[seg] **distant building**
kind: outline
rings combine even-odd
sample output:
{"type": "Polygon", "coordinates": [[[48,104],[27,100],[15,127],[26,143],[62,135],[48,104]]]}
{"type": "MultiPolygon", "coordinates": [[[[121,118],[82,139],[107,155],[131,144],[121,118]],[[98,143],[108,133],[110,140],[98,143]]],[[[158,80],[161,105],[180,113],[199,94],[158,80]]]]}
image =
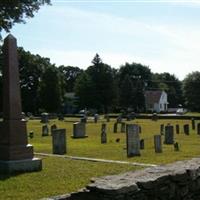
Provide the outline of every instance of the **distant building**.
{"type": "Polygon", "coordinates": [[[145,101],[146,109],[147,111],[158,112],[158,113],[161,112],[167,112],[168,108],[167,93],[163,91],[146,91],[145,94],[145,101]]]}

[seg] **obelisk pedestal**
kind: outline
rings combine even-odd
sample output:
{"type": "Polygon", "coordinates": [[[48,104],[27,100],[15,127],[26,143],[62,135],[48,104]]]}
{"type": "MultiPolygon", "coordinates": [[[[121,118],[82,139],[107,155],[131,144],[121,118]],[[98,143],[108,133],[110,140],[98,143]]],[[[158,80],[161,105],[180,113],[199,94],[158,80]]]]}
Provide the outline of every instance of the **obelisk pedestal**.
{"type": "Polygon", "coordinates": [[[17,43],[15,38],[10,34],[4,39],[3,52],[4,57],[3,76],[3,120],[0,125],[0,172],[3,173],[24,172],[29,171],[38,171],[42,169],[42,163],[41,159],[34,158],[33,149],[32,145],[28,144],[26,124],[26,121],[22,119],[22,115],[21,96],[19,80],[18,58],[17,51],[17,43]]]}

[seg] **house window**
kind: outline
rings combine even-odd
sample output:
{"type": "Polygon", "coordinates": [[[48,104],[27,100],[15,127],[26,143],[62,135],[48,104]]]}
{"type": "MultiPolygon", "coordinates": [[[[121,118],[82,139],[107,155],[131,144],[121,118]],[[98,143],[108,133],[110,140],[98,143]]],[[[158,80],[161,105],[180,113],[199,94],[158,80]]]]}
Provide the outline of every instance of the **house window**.
{"type": "Polygon", "coordinates": [[[160,104],[160,109],[162,109],[162,104],[160,104]]]}

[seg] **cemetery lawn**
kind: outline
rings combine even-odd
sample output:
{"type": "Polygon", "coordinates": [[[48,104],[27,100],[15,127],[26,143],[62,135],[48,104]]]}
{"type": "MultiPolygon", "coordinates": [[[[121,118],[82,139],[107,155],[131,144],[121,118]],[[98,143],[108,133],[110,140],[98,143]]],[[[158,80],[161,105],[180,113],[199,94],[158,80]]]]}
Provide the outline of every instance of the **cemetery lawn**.
{"type": "MultiPolygon", "coordinates": [[[[86,124],[86,132],[89,138],[79,139],[75,139],[71,138],[73,126],[73,122],[79,121],[79,119],[70,119],[65,119],[65,121],[51,120],[49,124],[49,128],[52,124],[56,124],[58,128],[65,128],[67,133],[67,155],[74,156],[108,159],[113,160],[120,160],[132,162],[136,162],[154,164],[162,164],[169,163],[180,160],[188,159],[194,157],[198,157],[200,154],[200,135],[197,135],[197,123],[200,123],[200,121],[196,121],[196,129],[192,130],[191,124],[191,120],[159,120],[157,121],[137,119],[129,122],[125,121],[127,123],[132,123],[139,124],[142,128],[142,132],[140,135],[140,139],[144,139],[145,145],[145,149],[141,151],[141,156],[137,157],[127,158],[126,149],[126,134],[120,132],[120,124],[118,127],[118,133],[113,133],[113,125],[116,120],[111,118],[111,122],[107,123],[107,144],[100,144],[101,123],[106,121],[102,119],[97,123],[95,124],[92,119],[86,124]],[[156,134],[160,134],[160,124],[166,125],[169,123],[175,126],[176,124],[180,124],[180,134],[175,134],[175,142],[179,142],[180,151],[175,153],[173,145],[163,145],[163,153],[154,153],[154,145],[153,136],[156,134]],[[190,135],[188,136],[183,133],[183,124],[190,124],[190,135]],[[115,140],[120,137],[120,141],[118,144],[115,140]]],[[[29,143],[34,145],[35,152],[40,153],[52,153],[52,145],[51,136],[41,137],[42,125],[39,121],[35,120],[30,120],[28,123],[28,131],[34,130],[35,136],[33,139],[29,139],[29,143]]]]}
{"type": "MultiPolygon", "coordinates": [[[[49,125],[56,124],[58,128],[65,128],[67,133],[67,155],[85,157],[127,161],[154,164],[163,164],[200,156],[200,135],[197,135],[197,130],[192,130],[190,120],[160,120],[156,121],[148,120],[133,120],[125,123],[131,123],[138,124],[143,128],[139,138],[144,139],[145,145],[145,149],[141,151],[141,156],[139,157],[127,158],[125,149],[126,145],[126,134],[120,132],[120,125],[118,128],[118,133],[113,133],[113,125],[116,120],[111,118],[111,122],[107,123],[107,144],[100,144],[101,123],[106,121],[102,118],[96,125],[91,118],[86,126],[86,131],[89,138],[79,139],[75,139],[71,138],[73,125],[73,122],[79,121],[79,119],[71,118],[65,118],[65,121],[51,120],[49,125]],[[160,124],[165,124],[166,126],[169,122],[171,125],[180,124],[180,134],[175,134],[175,141],[179,143],[180,148],[180,152],[175,152],[173,145],[163,145],[163,153],[156,154],[154,151],[153,135],[160,133],[160,124]],[[183,124],[190,124],[190,135],[188,136],[183,133],[183,124]],[[116,138],[120,138],[120,143],[116,142],[116,138]]],[[[97,177],[106,175],[122,173],[122,172],[139,169],[139,167],[129,165],[113,164],[85,161],[72,160],[67,158],[43,157],[43,170],[40,172],[27,173],[9,177],[0,176],[0,199],[14,199],[25,200],[29,199],[33,200],[72,192],[85,187],[90,181],[91,177],[97,177]]],[[[28,140],[34,147],[34,151],[38,153],[52,153],[52,143],[51,136],[42,137],[42,125],[39,120],[30,120],[27,124],[28,132],[33,131],[34,133],[34,138],[28,140]]],[[[200,121],[196,121],[196,125],[200,122],[200,121]]]]}
{"type": "Polygon", "coordinates": [[[115,174],[136,169],[137,168],[129,165],[121,165],[89,162],[72,160],[68,159],[56,158],[45,157],[43,160],[43,170],[39,172],[26,173],[8,177],[0,175],[0,199],[5,200],[37,200],[42,198],[64,194],[75,191],[85,187],[90,181],[91,177],[97,177],[109,174],[115,174]]]}

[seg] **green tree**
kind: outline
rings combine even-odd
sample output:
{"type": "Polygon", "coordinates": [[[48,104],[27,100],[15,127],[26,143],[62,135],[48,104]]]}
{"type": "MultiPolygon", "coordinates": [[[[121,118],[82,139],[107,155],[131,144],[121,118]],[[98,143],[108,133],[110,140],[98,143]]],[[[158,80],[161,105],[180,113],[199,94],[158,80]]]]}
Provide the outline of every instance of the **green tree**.
{"type": "Polygon", "coordinates": [[[37,113],[40,107],[39,108],[39,103],[40,97],[38,92],[39,90],[39,85],[42,77],[48,67],[51,66],[50,60],[48,58],[44,58],[38,55],[34,55],[32,54],[28,51],[26,51],[22,48],[18,48],[19,60],[20,80],[22,99],[23,110],[24,112],[28,112],[37,113]]]}
{"type": "Polygon", "coordinates": [[[134,87],[131,79],[129,75],[127,74],[124,79],[125,80],[122,80],[120,87],[120,105],[124,108],[132,108],[134,99],[134,87]]]}
{"type": "Polygon", "coordinates": [[[129,98],[124,99],[123,95],[120,95],[120,99],[121,105],[122,107],[126,105],[128,105],[136,111],[142,111],[145,109],[144,92],[146,85],[146,84],[151,82],[151,77],[152,75],[150,70],[149,67],[145,66],[141,64],[136,63],[132,63],[132,64],[127,63],[119,68],[119,82],[120,94],[123,94],[126,86],[125,87],[126,83],[128,88],[130,84],[130,80],[131,81],[133,89],[132,87],[129,97],[129,98]],[[127,78],[127,74],[128,76],[130,78],[127,78]],[[123,87],[121,86],[124,85],[123,87]],[[130,101],[131,98],[131,103],[130,101]]]}
{"type": "Polygon", "coordinates": [[[185,102],[186,105],[189,110],[190,108],[192,112],[193,111],[200,112],[200,72],[196,71],[187,75],[183,82],[183,91],[185,102]]]}
{"type": "Polygon", "coordinates": [[[93,92],[95,88],[90,76],[87,73],[83,72],[77,79],[75,83],[75,93],[78,98],[79,98],[78,101],[80,109],[89,108],[91,108],[91,106],[93,103],[94,99],[93,92]]]}
{"type": "Polygon", "coordinates": [[[100,112],[107,112],[108,110],[111,106],[113,102],[115,96],[114,89],[114,83],[113,72],[112,68],[108,65],[102,62],[102,61],[99,55],[97,53],[92,61],[92,63],[93,65],[87,68],[86,72],[90,77],[92,81],[94,86],[94,90],[92,91],[93,95],[93,102],[91,105],[92,107],[97,109],[100,112]]]}
{"type": "Polygon", "coordinates": [[[182,83],[175,75],[165,72],[166,73],[162,73],[158,74],[158,73],[153,74],[152,78],[153,82],[153,87],[158,89],[163,90],[167,93],[168,97],[168,101],[169,103],[168,107],[178,107],[179,104],[183,104],[182,84],[182,83]]]}
{"type": "Polygon", "coordinates": [[[83,70],[79,69],[81,68],[70,66],[63,66],[63,65],[58,68],[61,74],[63,74],[63,76],[65,84],[65,92],[74,92],[74,88],[75,82],[79,75],[83,73],[83,70]]]}
{"type": "MultiPolygon", "coordinates": [[[[24,17],[29,18],[34,17],[34,12],[36,12],[39,10],[40,6],[46,4],[50,4],[50,0],[1,0],[0,3],[0,34],[2,30],[5,30],[6,32],[10,32],[9,31],[15,23],[25,23],[24,17]]],[[[0,36],[1,38],[1,33],[0,36]]]]}
{"type": "Polygon", "coordinates": [[[41,78],[40,86],[39,90],[41,107],[42,108],[46,111],[49,112],[60,112],[62,103],[61,89],[59,72],[57,68],[53,65],[46,69],[41,78]]]}

